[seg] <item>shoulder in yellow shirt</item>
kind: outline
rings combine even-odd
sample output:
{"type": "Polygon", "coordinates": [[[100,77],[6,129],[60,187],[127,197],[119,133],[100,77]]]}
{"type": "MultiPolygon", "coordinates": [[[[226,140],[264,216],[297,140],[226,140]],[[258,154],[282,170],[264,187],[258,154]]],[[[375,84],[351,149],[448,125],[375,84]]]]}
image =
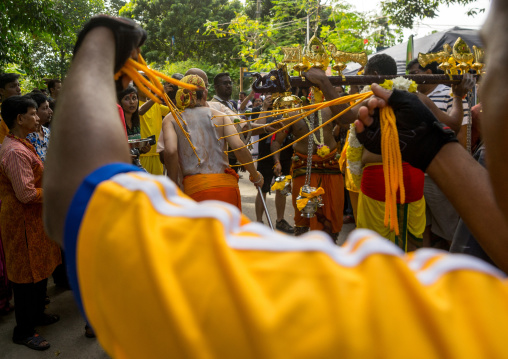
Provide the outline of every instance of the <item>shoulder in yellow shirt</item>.
{"type": "MultiPolygon", "coordinates": [[[[103,347],[111,356],[129,358],[174,356],[180,358],[375,358],[499,358],[508,356],[505,338],[508,331],[508,288],[502,272],[479,260],[465,255],[451,255],[435,250],[419,250],[413,255],[405,255],[392,243],[367,230],[355,230],[343,247],[336,247],[323,232],[311,232],[297,240],[257,223],[251,223],[233,206],[220,202],[197,203],[186,197],[169,179],[136,172],[117,174],[107,166],[97,171],[112,172],[98,180],[85,203],[82,219],[73,215],[74,201],[67,222],[79,226],[76,256],[70,251],[70,263],[77,261],[79,289],[86,313],[103,347]]],[[[76,237],[66,236],[68,242],[76,241],[76,237]]]]}

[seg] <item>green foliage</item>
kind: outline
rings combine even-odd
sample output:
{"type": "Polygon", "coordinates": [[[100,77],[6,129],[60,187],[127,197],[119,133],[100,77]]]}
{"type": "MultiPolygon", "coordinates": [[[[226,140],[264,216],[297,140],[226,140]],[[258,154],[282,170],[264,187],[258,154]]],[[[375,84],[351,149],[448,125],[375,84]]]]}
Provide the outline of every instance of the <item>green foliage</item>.
{"type": "Polygon", "coordinates": [[[266,71],[274,67],[274,62],[280,62],[283,58],[281,47],[289,46],[304,45],[306,41],[307,23],[307,15],[309,19],[310,38],[314,33],[326,44],[333,44],[340,50],[353,52],[366,51],[370,53],[376,48],[390,46],[401,40],[402,32],[398,29],[394,29],[389,21],[376,15],[367,15],[352,11],[350,6],[334,0],[323,3],[319,0],[274,0],[263,2],[264,21],[258,21],[250,17],[247,13],[253,10],[248,6],[245,12],[237,14],[227,27],[223,27],[216,22],[210,21],[206,23],[207,33],[214,34],[219,38],[240,39],[240,49],[239,54],[243,61],[253,71],[266,71]],[[269,9],[264,8],[268,4],[273,6],[269,9]],[[266,14],[271,15],[266,20],[266,14]]]}
{"type": "Polygon", "coordinates": [[[120,9],[124,7],[128,2],[129,1],[121,0],[105,0],[105,12],[113,16],[119,16],[120,9]]]}
{"type": "Polygon", "coordinates": [[[55,36],[49,41],[44,41],[34,44],[32,55],[35,63],[40,65],[38,68],[40,74],[48,77],[63,79],[68,70],[72,58],[74,45],[78,34],[82,27],[93,15],[104,12],[104,0],[75,0],[71,1],[63,0],[55,0],[55,10],[65,17],[69,31],[67,33],[55,36]]]}
{"type": "MultiPolygon", "coordinates": [[[[476,0],[388,0],[382,2],[382,7],[383,13],[387,15],[394,25],[406,28],[412,28],[414,23],[415,19],[432,18],[437,17],[437,7],[441,4],[449,5],[454,4],[467,5],[476,2],[476,0]]],[[[468,15],[475,15],[479,12],[483,12],[486,10],[474,8],[468,11],[468,15]]]]}
{"type": "Polygon", "coordinates": [[[31,48],[34,42],[39,41],[48,41],[56,34],[65,34],[68,30],[67,23],[63,15],[56,10],[54,1],[50,0],[1,0],[0,5],[0,71],[4,71],[5,67],[10,63],[15,63],[19,65],[26,74],[36,74],[31,57],[31,48]]]}
{"type": "Polygon", "coordinates": [[[133,0],[122,8],[120,12],[121,16],[129,17],[137,21],[147,30],[148,38],[143,48],[143,52],[148,62],[183,61],[190,58],[226,66],[236,63],[236,59],[231,58],[231,48],[236,44],[232,44],[225,39],[203,34],[205,30],[204,24],[207,20],[214,21],[218,24],[228,21],[235,17],[235,11],[242,10],[242,4],[237,0],[154,0],[133,0]]]}
{"type": "Polygon", "coordinates": [[[23,79],[28,85],[30,91],[32,87],[44,87],[43,78],[63,78],[69,67],[73,49],[77,34],[87,20],[93,15],[104,11],[104,0],[7,0],[0,3],[0,36],[8,40],[6,42],[0,41],[0,70],[4,70],[8,66],[17,68],[23,75],[23,79]]]}

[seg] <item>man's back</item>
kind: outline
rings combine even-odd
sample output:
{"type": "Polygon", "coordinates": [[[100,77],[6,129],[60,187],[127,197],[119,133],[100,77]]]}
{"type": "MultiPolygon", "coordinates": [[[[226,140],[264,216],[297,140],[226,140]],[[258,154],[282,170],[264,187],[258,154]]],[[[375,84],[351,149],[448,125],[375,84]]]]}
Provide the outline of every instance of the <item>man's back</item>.
{"type": "Polygon", "coordinates": [[[212,110],[206,107],[188,108],[181,114],[185,122],[181,124],[188,133],[189,138],[195,147],[195,150],[201,161],[200,165],[198,160],[186,137],[174,119],[172,120],[174,128],[177,134],[179,162],[184,176],[199,174],[223,173],[228,166],[223,150],[224,148],[224,139],[220,140],[212,119],[212,110]]]}

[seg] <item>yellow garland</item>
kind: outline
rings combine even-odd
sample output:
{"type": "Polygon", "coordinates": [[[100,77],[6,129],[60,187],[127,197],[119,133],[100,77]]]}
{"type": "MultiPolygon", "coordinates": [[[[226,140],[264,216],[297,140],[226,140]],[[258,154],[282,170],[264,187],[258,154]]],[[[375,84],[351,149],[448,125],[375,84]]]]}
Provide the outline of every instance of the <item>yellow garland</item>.
{"type": "Polygon", "coordinates": [[[321,186],[314,191],[310,193],[302,192],[302,189],[300,189],[300,193],[299,193],[302,198],[297,200],[297,209],[301,211],[307,204],[310,199],[313,198],[317,197],[325,193],[324,189],[321,186]]]}
{"type": "Polygon", "coordinates": [[[317,155],[323,158],[327,156],[330,152],[330,148],[326,145],[323,144],[323,145],[318,146],[317,151],[317,155]]]}

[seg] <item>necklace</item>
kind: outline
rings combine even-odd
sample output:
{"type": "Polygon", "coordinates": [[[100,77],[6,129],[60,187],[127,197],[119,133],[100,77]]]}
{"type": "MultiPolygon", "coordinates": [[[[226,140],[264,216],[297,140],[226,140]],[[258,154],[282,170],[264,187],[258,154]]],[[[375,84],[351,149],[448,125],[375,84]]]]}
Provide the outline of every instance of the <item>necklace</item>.
{"type": "MultiPolygon", "coordinates": [[[[312,140],[309,140],[309,148],[313,147],[312,141],[317,145],[317,149],[316,154],[323,158],[327,156],[330,152],[330,148],[324,144],[324,132],[323,127],[320,127],[319,134],[320,139],[319,141],[315,133],[312,134],[312,140]]],[[[310,133],[314,126],[314,122],[313,120],[312,124],[306,116],[305,120],[310,133]]],[[[318,126],[323,126],[322,125],[322,119],[321,110],[317,111],[318,115],[318,126]]],[[[316,115],[314,114],[314,119],[316,115]]]]}
{"type": "MultiPolygon", "coordinates": [[[[323,128],[321,127],[319,131],[319,136],[321,140],[318,140],[318,139],[315,133],[312,134],[313,140],[316,145],[321,146],[324,144],[324,139],[323,128]]],[[[312,126],[308,117],[307,118],[306,116],[305,121],[310,132],[314,127],[312,123],[312,126]]],[[[318,126],[322,126],[322,121],[321,110],[319,110],[318,112],[317,110],[318,116],[318,126]]]]}

